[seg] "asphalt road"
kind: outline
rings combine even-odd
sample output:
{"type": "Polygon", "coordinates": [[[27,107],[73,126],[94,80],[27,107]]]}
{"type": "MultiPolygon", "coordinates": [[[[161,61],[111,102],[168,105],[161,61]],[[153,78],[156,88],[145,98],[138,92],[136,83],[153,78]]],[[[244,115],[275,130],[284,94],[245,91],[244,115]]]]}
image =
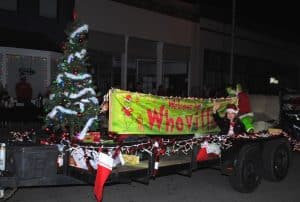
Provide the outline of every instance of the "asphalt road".
{"type": "MultiPolygon", "coordinates": [[[[151,182],[148,186],[137,183],[107,186],[105,188],[103,202],[164,202],[252,202],[296,202],[300,201],[300,153],[293,153],[292,163],[290,171],[287,177],[282,181],[278,183],[274,183],[263,181],[255,192],[248,194],[238,193],[230,187],[227,177],[222,175],[216,170],[208,169],[196,171],[191,178],[175,175],[165,177],[161,177],[151,182]]],[[[16,193],[8,202],[90,202],[94,202],[93,189],[91,186],[74,186],[72,187],[58,187],[36,188],[20,188],[16,193]]]]}

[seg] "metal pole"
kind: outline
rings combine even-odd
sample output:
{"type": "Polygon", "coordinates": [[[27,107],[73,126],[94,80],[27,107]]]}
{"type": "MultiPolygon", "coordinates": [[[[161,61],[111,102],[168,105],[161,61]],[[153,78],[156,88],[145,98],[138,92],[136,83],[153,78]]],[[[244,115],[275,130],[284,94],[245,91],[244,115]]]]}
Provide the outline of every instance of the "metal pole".
{"type": "Polygon", "coordinates": [[[163,49],[164,43],[160,41],[156,43],[158,44],[157,45],[156,49],[157,53],[156,62],[156,90],[158,90],[158,87],[162,84],[163,80],[163,49]]]}
{"type": "Polygon", "coordinates": [[[139,82],[139,60],[141,59],[137,59],[136,62],[136,83],[139,82]]]}
{"type": "Polygon", "coordinates": [[[128,44],[129,36],[126,35],[124,39],[125,39],[124,42],[124,53],[122,53],[121,62],[121,88],[125,90],[127,89],[127,69],[128,53],[128,44]]]}
{"type": "Polygon", "coordinates": [[[233,84],[233,80],[234,64],[234,47],[235,43],[234,45],[235,33],[235,12],[236,4],[236,0],[233,0],[232,3],[232,22],[231,39],[231,45],[230,62],[230,68],[229,81],[231,85],[233,84]]]}

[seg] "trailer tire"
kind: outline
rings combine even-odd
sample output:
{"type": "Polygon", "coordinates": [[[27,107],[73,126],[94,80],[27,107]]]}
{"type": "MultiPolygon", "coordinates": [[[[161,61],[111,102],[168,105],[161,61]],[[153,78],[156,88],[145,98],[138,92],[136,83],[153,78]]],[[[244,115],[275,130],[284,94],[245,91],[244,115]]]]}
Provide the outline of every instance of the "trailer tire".
{"type": "Polygon", "coordinates": [[[229,177],[229,181],[232,187],[236,190],[243,193],[248,193],[252,192],[257,188],[261,181],[262,176],[261,175],[261,154],[259,146],[256,144],[247,144],[242,147],[234,161],[234,169],[233,173],[229,177]]]}
{"type": "Polygon", "coordinates": [[[275,182],[281,181],[282,180],[287,176],[289,167],[290,165],[291,147],[287,141],[286,139],[279,139],[277,140],[273,140],[265,144],[264,147],[262,158],[263,158],[263,173],[264,179],[275,182]]]}

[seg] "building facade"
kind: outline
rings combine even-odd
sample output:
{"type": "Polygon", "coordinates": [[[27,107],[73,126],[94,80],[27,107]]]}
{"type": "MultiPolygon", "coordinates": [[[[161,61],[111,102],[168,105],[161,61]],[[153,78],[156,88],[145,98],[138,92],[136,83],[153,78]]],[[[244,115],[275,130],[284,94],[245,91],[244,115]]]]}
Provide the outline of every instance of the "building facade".
{"type": "MultiPolygon", "coordinates": [[[[162,84],[169,89],[171,95],[190,95],[194,96],[203,95],[203,89],[211,88],[218,89],[224,88],[229,83],[231,38],[231,24],[226,24],[202,17],[197,21],[175,17],[165,14],[109,0],[90,0],[88,1],[77,1],[75,6],[81,18],[90,25],[89,43],[91,59],[99,87],[104,90],[111,86],[126,89],[135,89],[135,84],[141,82],[145,92],[153,92],[162,84]]],[[[235,37],[233,81],[242,83],[251,93],[262,94],[275,93],[278,88],[270,83],[270,78],[277,78],[280,87],[298,88],[300,84],[298,80],[300,63],[298,55],[300,50],[299,46],[260,34],[240,29],[237,26],[235,37]]]]}
{"type": "MultiPolygon", "coordinates": [[[[105,92],[111,87],[115,87],[132,90],[137,90],[138,84],[142,84],[144,92],[156,93],[161,84],[167,89],[169,95],[184,96],[214,96],[217,90],[224,89],[229,82],[231,41],[231,32],[230,19],[223,19],[220,15],[213,19],[208,16],[210,10],[187,2],[197,2],[193,1],[169,0],[164,1],[156,0],[135,0],[131,1],[117,0],[62,1],[58,0],[1,0],[0,5],[0,33],[2,50],[9,50],[5,47],[24,48],[16,52],[30,54],[32,49],[44,51],[60,51],[60,44],[65,38],[64,30],[71,20],[74,7],[77,11],[79,17],[90,26],[88,50],[92,66],[91,70],[100,92],[105,92]]],[[[235,37],[233,76],[234,83],[241,82],[252,94],[273,94],[277,92],[279,87],[299,88],[300,83],[298,79],[300,62],[298,58],[300,46],[243,29],[237,26],[235,37]],[[270,84],[270,78],[280,81],[278,85],[270,84]]],[[[51,72],[55,72],[55,65],[52,61],[51,72]]]]}
{"type": "Polygon", "coordinates": [[[58,59],[61,55],[60,45],[65,39],[65,35],[64,31],[67,25],[71,22],[74,5],[74,0],[63,1],[57,0],[0,0],[0,7],[0,81],[2,86],[5,87],[10,96],[15,97],[15,86],[19,81],[21,76],[25,76],[27,80],[31,85],[33,90],[33,99],[41,94],[45,94],[53,78],[56,74],[58,59]]]}
{"type": "Polygon", "coordinates": [[[60,51],[59,44],[65,39],[65,35],[64,31],[67,25],[72,19],[72,14],[74,6],[74,1],[72,0],[65,1],[57,0],[1,0],[0,3],[0,38],[1,36],[0,45],[1,46],[23,48],[51,51],[60,51]]]}

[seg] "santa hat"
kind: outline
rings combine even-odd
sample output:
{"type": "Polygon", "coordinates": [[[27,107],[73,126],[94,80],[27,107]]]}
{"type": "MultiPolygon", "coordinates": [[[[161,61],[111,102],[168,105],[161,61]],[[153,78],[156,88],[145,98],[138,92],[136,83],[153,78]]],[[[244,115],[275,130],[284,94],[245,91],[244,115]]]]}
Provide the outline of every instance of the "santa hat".
{"type": "Polygon", "coordinates": [[[232,104],[228,104],[226,110],[227,113],[233,113],[237,114],[238,113],[238,109],[237,109],[236,105],[232,104]]]}

